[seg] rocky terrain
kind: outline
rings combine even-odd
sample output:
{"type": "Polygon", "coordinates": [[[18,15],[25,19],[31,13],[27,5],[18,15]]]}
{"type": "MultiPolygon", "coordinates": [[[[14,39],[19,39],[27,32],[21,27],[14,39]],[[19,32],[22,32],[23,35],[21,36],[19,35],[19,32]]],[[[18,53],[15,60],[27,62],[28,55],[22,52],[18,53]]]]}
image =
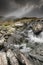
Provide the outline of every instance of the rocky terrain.
{"type": "Polygon", "coordinates": [[[11,20],[6,20],[0,21],[0,65],[43,65],[43,19],[39,18],[21,18],[23,19],[11,20]]]}

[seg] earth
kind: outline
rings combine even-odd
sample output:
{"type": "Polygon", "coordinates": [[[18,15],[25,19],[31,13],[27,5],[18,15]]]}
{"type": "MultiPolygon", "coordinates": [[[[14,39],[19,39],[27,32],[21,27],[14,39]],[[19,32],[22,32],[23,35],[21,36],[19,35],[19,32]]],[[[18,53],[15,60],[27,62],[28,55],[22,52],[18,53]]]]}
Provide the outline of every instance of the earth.
{"type": "Polygon", "coordinates": [[[43,20],[40,18],[21,18],[23,19],[11,20],[7,21],[9,20],[6,21],[6,20],[2,22],[0,22],[0,65],[43,65],[43,20]]]}

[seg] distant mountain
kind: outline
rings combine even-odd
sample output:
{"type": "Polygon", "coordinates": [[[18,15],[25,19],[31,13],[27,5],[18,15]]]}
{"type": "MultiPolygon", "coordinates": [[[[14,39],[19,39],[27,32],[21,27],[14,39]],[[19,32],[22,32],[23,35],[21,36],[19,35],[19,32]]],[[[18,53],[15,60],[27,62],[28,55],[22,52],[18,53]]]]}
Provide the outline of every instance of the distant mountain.
{"type": "Polygon", "coordinates": [[[5,20],[14,20],[18,17],[12,16],[8,17],[6,18],[5,16],[5,20]]]}

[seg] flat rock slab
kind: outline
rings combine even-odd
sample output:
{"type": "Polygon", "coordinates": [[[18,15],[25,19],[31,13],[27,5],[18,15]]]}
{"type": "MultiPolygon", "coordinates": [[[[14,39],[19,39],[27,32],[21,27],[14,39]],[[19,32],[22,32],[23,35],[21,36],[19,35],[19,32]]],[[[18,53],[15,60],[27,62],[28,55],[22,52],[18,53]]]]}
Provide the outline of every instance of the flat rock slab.
{"type": "Polygon", "coordinates": [[[0,65],[8,65],[7,62],[6,54],[4,52],[0,52],[0,65]]]}

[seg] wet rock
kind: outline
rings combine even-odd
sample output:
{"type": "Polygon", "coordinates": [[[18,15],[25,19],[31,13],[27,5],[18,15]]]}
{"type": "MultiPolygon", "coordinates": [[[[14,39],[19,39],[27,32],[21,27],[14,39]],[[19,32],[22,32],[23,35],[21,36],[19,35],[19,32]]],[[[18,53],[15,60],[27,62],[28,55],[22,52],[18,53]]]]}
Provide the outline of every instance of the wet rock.
{"type": "Polygon", "coordinates": [[[19,34],[17,33],[15,33],[9,37],[7,41],[8,44],[21,44],[21,41],[23,37],[19,34]]]}
{"type": "Polygon", "coordinates": [[[26,56],[22,53],[18,51],[17,56],[17,58],[22,65],[32,65],[32,63],[28,60],[30,59],[26,58],[26,56]]]}
{"type": "Polygon", "coordinates": [[[24,60],[26,65],[34,65],[28,60],[30,59],[27,59],[22,53],[21,56],[22,56],[24,60]]]}
{"type": "Polygon", "coordinates": [[[2,30],[1,31],[0,30],[1,34],[5,34],[6,32],[2,30]]]}
{"type": "Polygon", "coordinates": [[[40,45],[35,48],[34,47],[34,51],[33,49],[29,54],[32,58],[36,58],[34,59],[41,61],[38,63],[43,62],[43,44],[41,45],[40,45]]]}
{"type": "Polygon", "coordinates": [[[4,52],[0,52],[0,65],[8,65],[7,60],[6,54],[4,52]]]}
{"type": "Polygon", "coordinates": [[[9,59],[10,64],[13,65],[19,65],[18,61],[15,56],[13,52],[9,49],[7,52],[7,56],[9,59]]]}
{"type": "Polygon", "coordinates": [[[16,22],[15,25],[16,27],[20,27],[23,26],[23,23],[19,22],[16,22]]]}
{"type": "Polygon", "coordinates": [[[43,25],[41,23],[37,23],[33,25],[33,32],[37,35],[42,31],[43,27],[43,25]]]}
{"type": "Polygon", "coordinates": [[[0,41],[0,45],[4,45],[3,44],[5,40],[5,38],[1,38],[0,41]]]}
{"type": "Polygon", "coordinates": [[[15,28],[11,27],[9,27],[8,32],[12,34],[15,30],[15,28]]]}
{"type": "Polygon", "coordinates": [[[7,39],[12,35],[8,33],[7,33],[3,35],[5,39],[7,39]]]}
{"type": "Polygon", "coordinates": [[[0,34],[0,39],[2,36],[2,34],[0,34]]]}
{"type": "Polygon", "coordinates": [[[25,54],[28,54],[32,49],[30,47],[26,47],[26,44],[21,44],[20,46],[23,48],[19,50],[21,51],[21,52],[25,54]]]}

